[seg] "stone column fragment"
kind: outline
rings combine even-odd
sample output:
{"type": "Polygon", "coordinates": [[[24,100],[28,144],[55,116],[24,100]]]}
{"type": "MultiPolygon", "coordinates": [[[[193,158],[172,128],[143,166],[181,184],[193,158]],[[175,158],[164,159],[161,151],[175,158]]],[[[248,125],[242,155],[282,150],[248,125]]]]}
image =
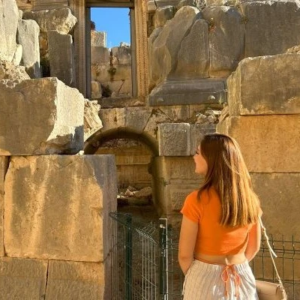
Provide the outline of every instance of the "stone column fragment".
{"type": "Polygon", "coordinates": [[[116,210],[117,189],[116,184],[116,171],[114,157],[110,155],[84,155],[64,156],[50,155],[52,156],[12,157],[5,181],[4,245],[8,256],[32,258],[97,262],[102,261],[107,257],[110,245],[111,232],[108,213],[116,210]]]}

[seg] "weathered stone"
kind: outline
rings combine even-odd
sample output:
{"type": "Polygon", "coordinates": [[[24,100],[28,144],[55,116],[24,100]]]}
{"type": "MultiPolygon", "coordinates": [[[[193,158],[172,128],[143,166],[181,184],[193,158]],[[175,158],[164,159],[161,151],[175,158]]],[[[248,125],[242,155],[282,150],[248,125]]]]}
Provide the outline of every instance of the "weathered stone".
{"type": "Polygon", "coordinates": [[[19,66],[22,60],[23,53],[23,49],[22,45],[17,44],[16,50],[13,58],[12,62],[15,66],[19,66]]]}
{"type": "Polygon", "coordinates": [[[18,27],[18,32],[17,39],[19,44],[22,45],[22,63],[25,67],[28,73],[33,78],[40,78],[41,76],[40,62],[39,39],[39,27],[37,23],[32,20],[19,20],[18,27]]]}
{"type": "MultiPolygon", "coordinates": [[[[251,176],[254,189],[260,199],[263,212],[263,220],[268,232],[274,235],[290,237],[294,234],[295,239],[300,237],[299,201],[300,183],[300,173],[275,173],[271,174],[261,173],[252,173],[251,176]]],[[[281,152],[281,159],[285,153],[281,152]]]]}
{"type": "Polygon", "coordinates": [[[209,54],[208,41],[208,25],[206,21],[199,19],[193,24],[189,33],[182,41],[178,55],[178,59],[176,71],[172,74],[176,77],[191,79],[200,78],[208,78],[208,69],[210,58],[209,54]]]}
{"type": "Polygon", "coordinates": [[[91,62],[93,65],[98,64],[102,64],[109,65],[110,61],[110,54],[108,48],[100,46],[93,46],[95,47],[91,47],[91,62]]]}
{"type": "Polygon", "coordinates": [[[300,137],[300,115],[274,115],[272,116],[254,116],[228,117],[217,125],[217,132],[228,134],[237,140],[241,148],[247,166],[250,172],[278,173],[285,172],[300,172],[300,154],[298,148],[300,137]]]}
{"type": "Polygon", "coordinates": [[[173,6],[165,6],[167,7],[159,8],[157,9],[153,18],[154,26],[155,28],[159,27],[163,27],[167,21],[173,18],[175,14],[175,7],[173,6]]]}
{"type": "Polygon", "coordinates": [[[50,71],[52,77],[56,77],[67,85],[72,86],[75,80],[74,71],[75,73],[74,58],[74,53],[72,36],[65,34],[61,34],[56,31],[49,31],[48,34],[49,51],[50,71]],[[64,51],[61,50],[64,49],[64,51]]]}
{"type": "Polygon", "coordinates": [[[109,87],[109,90],[112,92],[111,97],[117,97],[121,95],[125,95],[130,96],[132,93],[132,81],[128,79],[124,80],[117,80],[105,82],[101,82],[101,85],[104,86],[109,87]]]}
{"type": "Polygon", "coordinates": [[[0,80],[6,79],[12,81],[16,83],[19,83],[24,80],[30,79],[30,78],[26,71],[24,66],[17,66],[12,63],[5,61],[0,61],[0,80]]]}
{"type": "Polygon", "coordinates": [[[85,141],[93,134],[99,130],[103,127],[102,122],[99,117],[100,106],[97,101],[90,101],[86,99],[85,98],[84,113],[84,139],[85,141]]]}
{"type": "Polygon", "coordinates": [[[0,84],[0,101],[1,105],[0,116],[0,155],[21,155],[44,154],[67,153],[76,153],[83,148],[83,133],[84,99],[77,89],[70,88],[55,78],[45,78],[33,80],[25,80],[11,89],[0,84]]]}
{"type": "Polygon", "coordinates": [[[4,257],[0,259],[0,291],[1,289],[0,298],[2,300],[15,299],[30,300],[34,300],[45,299],[46,287],[46,283],[48,262],[39,260],[12,258],[4,257]]]}
{"type": "Polygon", "coordinates": [[[91,81],[91,98],[94,99],[100,99],[102,96],[102,90],[100,82],[96,81],[91,81]]]}
{"type": "Polygon", "coordinates": [[[177,6],[177,9],[179,9],[184,6],[193,6],[199,9],[200,10],[204,8],[207,4],[207,2],[210,0],[181,0],[177,6]]]}
{"type": "Polygon", "coordinates": [[[4,183],[5,175],[7,171],[8,165],[8,157],[0,156],[0,257],[4,256],[4,246],[3,242],[4,232],[3,227],[4,207],[4,192],[5,194],[4,187],[4,183]]]}
{"type": "Polygon", "coordinates": [[[111,298],[104,298],[105,282],[105,276],[109,277],[109,274],[105,274],[105,269],[103,263],[87,263],[77,262],[55,261],[50,261],[49,266],[47,288],[46,295],[49,300],[59,299],[69,300],[78,299],[102,300],[111,298]]]}
{"type": "Polygon", "coordinates": [[[92,79],[99,82],[106,82],[110,81],[110,76],[109,71],[110,67],[109,64],[104,65],[100,65],[96,64],[98,65],[93,65],[91,66],[92,74],[92,79]]]}
{"type": "Polygon", "coordinates": [[[255,115],[278,114],[300,114],[300,89],[298,79],[300,76],[300,55],[296,54],[283,54],[274,56],[264,56],[253,58],[248,58],[241,61],[237,69],[227,80],[228,88],[228,102],[230,115],[255,115]]]}
{"type": "Polygon", "coordinates": [[[158,125],[158,133],[159,155],[162,156],[189,156],[191,151],[190,146],[190,124],[186,123],[165,123],[158,125]]]}
{"type": "Polygon", "coordinates": [[[299,21],[300,15],[299,2],[295,0],[293,0],[286,2],[282,1],[246,2],[241,3],[241,8],[243,12],[245,23],[245,28],[246,32],[245,37],[245,57],[251,57],[284,53],[290,47],[300,44],[300,25],[299,21]],[[287,22],[282,23],[282,20],[290,20],[287,22]]]}
{"type": "Polygon", "coordinates": [[[165,80],[171,71],[175,69],[177,61],[178,53],[182,40],[187,33],[194,22],[196,16],[200,11],[196,8],[188,6],[184,6],[175,14],[174,18],[167,22],[160,33],[156,39],[154,39],[153,44],[148,48],[152,51],[150,52],[151,70],[151,74],[152,78],[150,78],[153,84],[157,84],[165,80]]]}
{"type": "Polygon", "coordinates": [[[122,65],[127,65],[131,64],[131,47],[129,46],[122,46],[118,47],[113,47],[111,51],[112,51],[112,55],[117,59],[117,63],[122,65]]]}
{"type": "Polygon", "coordinates": [[[12,61],[17,47],[16,40],[17,28],[18,24],[19,14],[18,8],[16,2],[11,0],[2,0],[0,4],[0,60],[6,60],[11,62],[12,61]]]}
{"type": "Polygon", "coordinates": [[[32,3],[30,2],[27,1],[29,0],[16,0],[16,2],[18,6],[19,9],[26,10],[31,10],[32,8],[32,3]]]}
{"type": "Polygon", "coordinates": [[[36,21],[40,27],[41,32],[47,33],[49,31],[56,31],[62,34],[67,34],[73,29],[77,22],[77,18],[74,16],[69,8],[63,8],[59,9],[48,10],[32,11],[28,11],[24,12],[23,19],[32,19],[36,21]]]}
{"type": "Polygon", "coordinates": [[[114,81],[118,81],[125,80],[130,81],[131,84],[131,65],[123,65],[119,64],[121,65],[115,65],[116,70],[114,75],[112,77],[114,81]]]}
{"type": "Polygon", "coordinates": [[[203,18],[209,23],[209,46],[210,60],[209,73],[210,77],[227,77],[237,66],[239,61],[243,58],[244,52],[245,26],[242,22],[243,18],[237,8],[226,6],[215,6],[213,7],[206,7],[203,11],[203,18]]]}
{"type": "Polygon", "coordinates": [[[155,157],[153,168],[156,169],[156,174],[160,174],[155,179],[158,189],[155,193],[159,194],[157,198],[163,200],[159,203],[154,203],[158,209],[159,214],[164,214],[169,215],[177,213],[181,208],[186,197],[190,192],[199,188],[204,177],[195,173],[195,164],[192,157],[155,157]]]}
{"type": "Polygon", "coordinates": [[[91,32],[91,46],[94,47],[96,46],[97,47],[99,46],[106,47],[106,44],[107,36],[106,32],[100,32],[93,30],[91,32]]]}
{"type": "Polygon", "coordinates": [[[242,2],[241,1],[235,0],[206,0],[206,6],[232,6],[236,6],[238,2],[242,2]]]}
{"type": "Polygon", "coordinates": [[[116,201],[117,195],[115,161],[113,155],[89,155],[60,156],[52,155],[48,156],[14,157],[11,159],[5,181],[4,245],[8,256],[18,257],[95,262],[103,261],[107,256],[111,242],[109,213],[116,210],[116,201]]]}
{"type": "Polygon", "coordinates": [[[214,104],[226,102],[226,93],[225,80],[204,79],[200,80],[168,81],[158,86],[152,90],[149,96],[149,104],[152,106],[177,105],[198,104],[214,104]]]}

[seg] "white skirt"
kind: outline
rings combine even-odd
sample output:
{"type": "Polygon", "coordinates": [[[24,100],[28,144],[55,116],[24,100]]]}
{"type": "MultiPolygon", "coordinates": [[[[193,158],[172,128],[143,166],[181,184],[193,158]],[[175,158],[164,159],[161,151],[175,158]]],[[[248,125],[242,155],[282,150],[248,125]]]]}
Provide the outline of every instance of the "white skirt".
{"type": "Polygon", "coordinates": [[[256,285],[254,276],[250,267],[248,261],[241,264],[233,265],[230,266],[213,264],[206,263],[198,260],[194,260],[185,277],[183,288],[183,300],[258,300],[256,289],[256,285]]]}

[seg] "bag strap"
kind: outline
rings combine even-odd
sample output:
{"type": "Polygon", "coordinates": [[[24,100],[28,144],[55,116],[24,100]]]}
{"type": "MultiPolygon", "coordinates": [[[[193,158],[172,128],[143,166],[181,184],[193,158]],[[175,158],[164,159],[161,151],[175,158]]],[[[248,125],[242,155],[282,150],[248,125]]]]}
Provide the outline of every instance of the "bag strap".
{"type": "Polygon", "coordinates": [[[277,256],[273,249],[272,248],[270,244],[268,235],[267,235],[265,226],[263,224],[261,217],[259,217],[259,220],[262,232],[265,238],[268,248],[273,265],[275,271],[276,277],[279,283],[282,288],[283,289],[284,289],[283,284],[278,272],[275,262],[274,257],[276,258],[277,256]]]}

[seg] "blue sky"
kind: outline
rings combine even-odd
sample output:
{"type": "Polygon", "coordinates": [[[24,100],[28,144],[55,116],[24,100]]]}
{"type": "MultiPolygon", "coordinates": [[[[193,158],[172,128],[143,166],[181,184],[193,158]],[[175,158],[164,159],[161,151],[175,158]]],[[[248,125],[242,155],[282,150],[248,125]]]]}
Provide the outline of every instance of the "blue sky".
{"type": "Polygon", "coordinates": [[[125,42],[130,44],[130,27],[129,8],[91,8],[91,20],[96,23],[96,31],[106,31],[107,35],[107,47],[109,48],[119,46],[120,42],[125,42]]]}

